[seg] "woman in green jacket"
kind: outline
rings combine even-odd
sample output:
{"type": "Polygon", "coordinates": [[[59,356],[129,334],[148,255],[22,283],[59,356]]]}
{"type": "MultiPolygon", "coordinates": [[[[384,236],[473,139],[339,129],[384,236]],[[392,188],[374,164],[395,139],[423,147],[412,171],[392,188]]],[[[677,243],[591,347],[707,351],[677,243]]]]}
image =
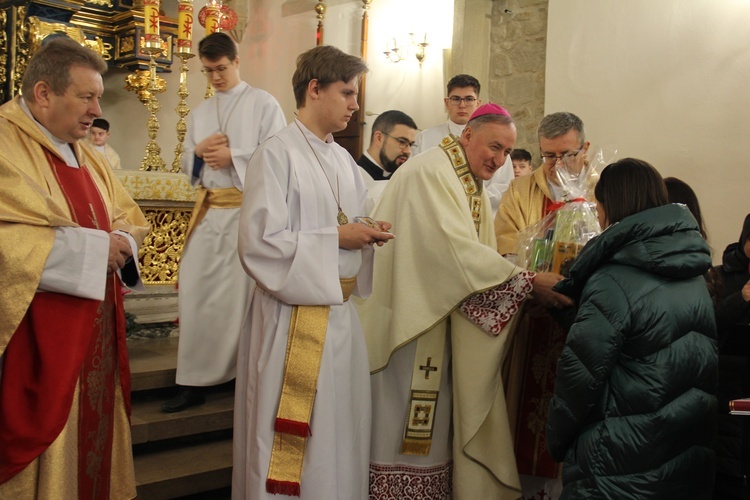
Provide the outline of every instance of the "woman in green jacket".
{"type": "Polygon", "coordinates": [[[714,469],[712,442],[715,435],[717,366],[716,331],[712,303],[702,276],[711,265],[710,250],[699,232],[696,221],[684,205],[668,204],[666,189],[660,174],[648,163],[634,159],[623,159],[605,168],[595,189],[600,224],[606,230],[587,244],[572,267],[570,278],[559,283],[555,289],[577,300],[579,307],[557,366],[557,376],[547,424],[548,448],[555,460],[563,461],[563,498],[574,499],[664,498],[695,499],[711,497],[714,469]]]}

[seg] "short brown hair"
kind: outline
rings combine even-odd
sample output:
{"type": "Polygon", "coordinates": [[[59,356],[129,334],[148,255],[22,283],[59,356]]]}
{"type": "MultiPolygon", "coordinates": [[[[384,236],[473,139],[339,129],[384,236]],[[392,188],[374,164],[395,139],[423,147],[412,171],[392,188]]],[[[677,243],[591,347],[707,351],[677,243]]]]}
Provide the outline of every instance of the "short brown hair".
{"type": "Polygon", "coordinates": [[[602,171],[595,188],[595,196],[597,201],[603,208],[607,224],[611,225],[629,216],[651,208],[669,204],[667,191],[663,178],[653,166],[642,160],[631,158],[624,158],[605,167],[602,171]]]}
{"type": "Polygon", "coordinates": [[[297,59],[295,72],[292,78],[292,82],[296,103],[298,109],[305,105],[306,94],[308,85],[311,80],[317,80],[321,90],[330,84],[340,81],[347,82],[369,70],[366,64],[360,57],[347,54],[335,47],[322,45],[309,50],[300,55],[297,59]]]}
{"type": "Polygon", "coordinates": [[[465,88],[469,87],[473,88],[477,96],[479,96],[481,87],[480,82],[474,77],[470,75],[466,74],[460,74],[456,75],[449,80],[447,84],[447,91],[446,95],[450,95],[450,92],[455,88],[465,88]]]}
{"type": "Polygon", "coordinates": [[[103,75],[107,70],[107,65],[98,53],[66,36],[48,37],[44,44],[30,60],[23,77],[21,91],[24,98],[27,102],[35,102],[34,87],[40,81],[46,82],[55,95],[63,95],[70,84],[70,68],[74,66],[81,66],[93,69],[103,75]]]}
{"type": "Polygon", "coordinates": [[[226,33],[220,32],[215,32],[204,37],[199,43],[199,57],[204,58],[210,61],[216,61],[225,56],[232,62],[237,58],[237,47],[235,43],[226,33]]]}

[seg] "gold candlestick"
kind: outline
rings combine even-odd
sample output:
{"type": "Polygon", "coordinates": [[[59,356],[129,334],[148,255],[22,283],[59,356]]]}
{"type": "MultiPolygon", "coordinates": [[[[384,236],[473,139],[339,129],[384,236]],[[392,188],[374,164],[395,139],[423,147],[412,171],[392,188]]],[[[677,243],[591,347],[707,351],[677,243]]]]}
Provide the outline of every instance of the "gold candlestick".
{"type": "Polygon", "coordinates": [[[156,113],[162,108],[156,97],[156,93],[163,92],[166,88],[165,82],[162,78],[160,83],[157,78],[155,57],[163,51],[161,40],[157,41],[151,41],[147,39],[142,43],[142,51],[149,54],[150,58],[149,65],[149,78],[148,85],[149,97],[146,105],[149,111],[149,118],[147,124],[148,134],[150,139],[146,147],[146,154],[141,163],[140,170],[151,171],[165,171],[166,164],[160,155],[161,150],[156,141],[157,134],[159,129],[159,124],[156,113]]]}
{"type": "Polygon", "coordinates": [[[188,96],[187,81],[187,73],[189,70],[187,66],[187,61],[195,55],[188,52],[177,52],[176,54],[182,61],[180,69],[180,84],[177,94],[180,98],[176,111],[180,117],[176,126],[178,142],[175,148],[175,158],[173,162],[171,171],[176,173],[180,171],[181,162],[183,151],[183,143],[187,128],[185,117],[189,114],[190,110],[186,102],[188,96]]]}

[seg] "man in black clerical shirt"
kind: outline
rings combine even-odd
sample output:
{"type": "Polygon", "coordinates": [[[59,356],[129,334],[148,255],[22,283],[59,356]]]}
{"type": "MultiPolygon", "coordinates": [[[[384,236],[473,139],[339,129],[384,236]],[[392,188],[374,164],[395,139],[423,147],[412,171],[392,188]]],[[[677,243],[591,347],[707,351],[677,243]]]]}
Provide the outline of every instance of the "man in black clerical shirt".
{"type": "Polygon", "coordinates": [[[372,209],[385,183],[377,181],[387,181],[393,172],[409,159],[414,141],[418,132],[417,126],[413,119],[403,112],[395,110],[389,110],[380,114],[373,124],[369,147],[356,163],[361,167],[363,178],[368,189],[368,197],[365,208],[368,213],[372,209]]]}
{"type": "MultiPolygon", "coordinates": [[[[370,144],[367,150],[357,162],[372,180],[387,180],[391,174],[411,156],[411,150],[418,131],[417,126],[412,118],[400,111],[390,110],[380,114],[375,121],[372,128],[370,144]]],[[[365,178],[366,184],[370,180],[365,178]]]]}

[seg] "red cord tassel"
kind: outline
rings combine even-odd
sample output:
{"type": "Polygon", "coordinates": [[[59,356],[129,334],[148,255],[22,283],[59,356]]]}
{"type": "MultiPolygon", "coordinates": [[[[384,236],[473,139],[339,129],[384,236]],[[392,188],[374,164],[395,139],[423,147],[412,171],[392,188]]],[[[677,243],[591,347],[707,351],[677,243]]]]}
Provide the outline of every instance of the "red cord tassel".
{"type": "Polygon", "coordinates": [[[273,494],[280,494],[299,497],[300,495],[300,484],[296,482],[283,481],[275,480],[269,478],[266,482],[266,492],[273,494]]]}

